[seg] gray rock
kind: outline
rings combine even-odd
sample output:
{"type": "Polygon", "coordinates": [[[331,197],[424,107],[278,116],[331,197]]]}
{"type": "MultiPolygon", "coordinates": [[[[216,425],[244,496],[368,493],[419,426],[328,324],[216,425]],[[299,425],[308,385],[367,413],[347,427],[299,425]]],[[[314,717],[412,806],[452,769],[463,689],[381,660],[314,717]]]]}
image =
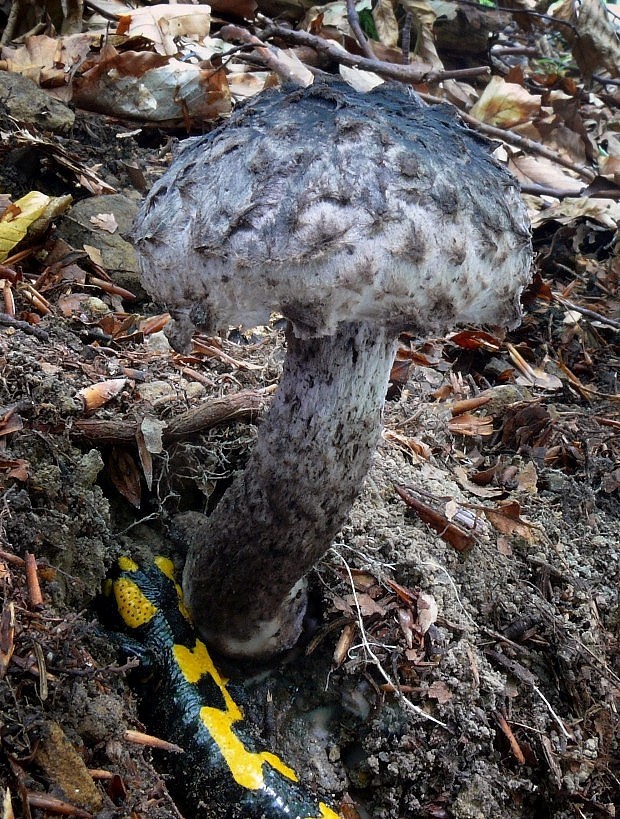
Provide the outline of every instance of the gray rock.
{"type": "Polygon", "coordinates": [[[146,296],[138,275],[138,264],[134,247],[123,237],[128,234],[139,205],[139,195],[134,199],[122,194],[116,194],[89,198],[77,202],[65,216],[59,226],[59,232],[75,249],[80,249],[86,244],[98,248],[102,255],[103,265],[116,284],[132,292],[140,299],[146,296]],[[110,233],[92,223],[90,218],[103,213],[113,213],[118,227],[117,231],[110,233]]]}
{"type": "Polygon", "coordinates": [[[0,70],[0,101],[9,115],[20,123],[34,124],[43,130],[62,133],[67,132],[72,128],[76,116],[66,105],[45,93],[31,80],[21,75],[0,70]]]}

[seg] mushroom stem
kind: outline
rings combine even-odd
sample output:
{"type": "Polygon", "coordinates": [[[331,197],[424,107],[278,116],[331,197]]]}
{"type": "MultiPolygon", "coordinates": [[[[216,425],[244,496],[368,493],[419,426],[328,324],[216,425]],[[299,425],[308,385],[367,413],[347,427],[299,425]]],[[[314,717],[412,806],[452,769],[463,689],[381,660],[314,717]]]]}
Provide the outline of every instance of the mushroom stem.
{"type": "Polygon", "coordinates": [[[244,473],[233,482],[210,517],[183,526],[183,536],[190,546],[182,583],[197,630],[212,645],[229,656],[264,658],[291,647],[299,637],[306,605],[306,573],[326,551],[345,520],[366,476],[381,428],[381,416],[395,345],[394,332],[366,323],[341,324],[335,336],[301,339],[289,330],[287,354],[282,379],[270,411],[260,427],[256,444],[244,473]]]}

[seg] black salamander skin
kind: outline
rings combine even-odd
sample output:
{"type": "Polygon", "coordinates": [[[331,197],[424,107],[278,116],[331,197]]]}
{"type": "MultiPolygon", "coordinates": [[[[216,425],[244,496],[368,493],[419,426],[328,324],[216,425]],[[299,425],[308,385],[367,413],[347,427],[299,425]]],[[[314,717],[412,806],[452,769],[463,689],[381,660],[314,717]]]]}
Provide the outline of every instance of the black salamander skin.
{"type": "Polygon", "coordinates": [[[175,581],[172,563],[167,558],[157,557],[153,566],[140,567],[127,557],[119,559],[117,576],[111,583],[109,588],[128,637],[120,640],[128,653],[136,653],[154,667],[159,683],[156,695],[148,706],[155,724],[166,733],[166,738],[184,748],[184,754],[178,757],[177,766],[183,769],[188,799],[197,804],[195,816],[201,819],[337,819],[340,815],[300,786],[296,772],[276,755],[260,748],[256,740],[243,726],[242,713],[225,682],[217,671],[205,646],[192,629],[179,585],[175,581]]]}

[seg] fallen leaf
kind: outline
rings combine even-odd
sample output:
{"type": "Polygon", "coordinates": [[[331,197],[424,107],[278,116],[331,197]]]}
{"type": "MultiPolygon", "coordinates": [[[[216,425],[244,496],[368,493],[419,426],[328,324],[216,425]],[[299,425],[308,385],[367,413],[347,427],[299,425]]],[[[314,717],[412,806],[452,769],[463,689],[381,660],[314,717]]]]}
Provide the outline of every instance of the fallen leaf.
{"type": "Polygon", "coordinates": [[[422,592],[418,595],[417,604],[417,621],[421,632],[424,636],[432,624],[436,622],[438,615],[438,607],[435,599],[432,595],[422,592]]]}
{"type": "Polygon", "coordinates": [[[493,418],[488,416],[476,416],[468,412],[466,412],[452,418],[448,422],[448,430],[454,434],[469,436],[489,436],[493,434],[493,418]]]}
{"type": "Polygon", "coordinates": [[[510,501],[493,508],[481,507],[481,510],[494,528],[502,534],[511,535],[517,535],[529,542],[534,542],[536,539],[536,534],[533,525],[523,520],[520,516],[521,509],[519,504],[514,501],[510,501]]]}
{"type": "Polygon", "coordinates": [[[453,470],[459,484],[469,492],[477,497],[484,498],[493,498],[504,494],[503,490],[499,488],[489,488],[475,483],[468,479],[466,470],[461,466],[456,466],[453,470]]]}
{"type": "Polygon", "coordinates": [[[5,260],[13,249],[28,236],[34,238],[43,233],[54,218],[67,210],[72,200],[72,196],[51,197],[37,191],[32,191],[9,206],[0,215],[0,262],[5,260]]]}
{"type": "Polygon", "coordinates": [[[356,603],[363,617],[369,616],[374,614],[385,615],[385,609],[366,593],[347,596],[346,600],[353,608],[356,603]]]}
{"type": "Polygon", "coordinates": [[[562,389],[563,385],[561,380],[557,377],[546,372],[540,368],[531,366],[521,355],[515,347],[510,344],[506,344],[509,354],[515,365],[519,370],[521,374],[516,380],[519,385],[526,386],[536,386],[546,390],[553,391],[562,389]]]}
{"type": "Polygon", "coordinates": [[[449,701],[453,696],[447,685],[442,680],[436,680],[427,688],[427,696],[438,701],[441,704],[449,701]]]}
{"type": "Polygon", "coordinates": [[[519,472],[517,478],[517,490],[533,494],[537,492],[537,481],[538,477],[536,467],[534,463],[530,460],[519,472]]]}
{"type": "Polygon", "coordinates": [[[211,8],[207,5],[189,5],[185,4],[171,5],[156,4],[145,8],[137,8],[121,16],[117,28],[117,35],[125,34],[130,37],[143,36],[154,44],[155,51],[164,55],[172,56],[178,53],[176,38],[183,37],[200,40],[209,35],[211,19],[211,8]]]}
{"type": "Polygon", "coordinates": [[[5,473],[7,477],[15,479],[24,482],[28,480],[29,476],[29,462],[24,459],[6,459],[0,458],[0,471],[5,473]]]}
{"type": "Polygon", "coordinates": [[[426,523],[438,532],[439,536],[460,552],[470,549],[476,542],[475,538],[450,521],[443,515],[431,507],[418,500],[408,491],[403,487],[396,485],[395,490],[404,502],[426,523]]]}
{"type": "Polygon", "coordinates": [[[453,343],[465,349],[479,350],[480,349],[496,352],[500,350],[502,346],[502,342],[496,337],[486,332],[478,330],[459,332],[449,336],[449,340],[453,343]]]}
{"type": "Polygon", "coordinates": [[[502,128],[511,128],[517,125],[532,120],[540,110],[541,100],[541,95],[531,94],[523,87],[514,83],[509,83],[498,76],[493,76],[487,85],[479,99],[469,113],[473,117],[484,123],[502,128]]]}
{"type": "Polygon", "coordinates": [[[554,221],[564,225],[569,224],[580,218],[588,218],[597,222],[607,229],[616,230],[620,220],[620,202],[611,199],[583,197],[577,198],[565,197],[561,201],[555,202],[532,218],[532,227],[536,228],[550,221],[554,221]]]}
{"type": "Polygon", "coordinates": [[[23,429],[23,421],[19,414],[14,409],[10,409],[0,420],[0,437],[16,432],[23,429]]]}
{"type": "Polygon", "coordinates": [[[389,442],[395,443],[398,447],[414,457],[416,462],[418,459],[429,460],[432,454],[431,448],[418,438],[406,436],[393,430],[384,429],[382,433],[382,437],[389,442]]]}
{"type": "Polygon", "coordinates": [[[115,233],[119,228],[113,213],[101,213],[90,217],[90,222],[97,227],[111,234],[115,233]]]}
{"type": "Polygon", "coordinates": [[[372,10],[372,15],[380,41],[386,46],[390,47],[397,48],[399,44],[399,28],[392,0],[377,0],[372,10]]]}
{"type": "Polygon", "coordinates": [[[78,395],[83,401],[85,411],[92,412],[109,402],[123,390],[127,384],[127,378],[118,378],[96,383],[79,391],[78,395]]]}
{"type": "Polygon", "coordinates": [[[151,52],[124,51],[120,53],[107,43],[102,49],[99,61],[74,80],[74,104],[87,110],[138,121],[156,123],[161,127],[183,126],[189,128],[193,125],[200,126],[205,122],[229,113],[231,109],[230,93],[225,72],[203,67],[151,52]]]}
{"type": "Polygon", "coordinates": [[[128,451],[117,447],[113,447],[108,460],[108,473],[112,483],[120,494],[130,503],[136,508],[140,508],[141,502],[141,485],[139,472],[134,459],[128,451]]]}

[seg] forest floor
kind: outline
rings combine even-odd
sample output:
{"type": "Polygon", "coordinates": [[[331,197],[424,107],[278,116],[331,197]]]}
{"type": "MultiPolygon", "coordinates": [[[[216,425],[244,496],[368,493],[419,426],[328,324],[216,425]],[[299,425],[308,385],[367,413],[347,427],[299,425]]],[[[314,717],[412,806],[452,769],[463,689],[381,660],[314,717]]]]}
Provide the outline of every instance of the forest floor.
{"type": "MultiPolygon", "coordinates": [[[[439,340],[402,336],[385,412],[385,428],[369,477],[346,526],[311,578],[316,619],[314,634],[284,663],[249,680],[250,720],[309,787],[331,795],[347,819],[574,817],[620,816],[620,474],[618,245],[612,210],[538,219],[533,234],[538,263],[522,326],[503,340],[472,328],[439,340]]],[[[69,134],[42,137],[35,146],[4,117],[0,189],[15,200],[35,189],[53,197],[73,193],[74,203],[49,231],[0,268],[15,292],[16,312],[0,319],[0,578],[3,594],[0,628],[0,781],[7,788],[2,817],[68,815],[152,819],[209,816],[208,807],[196,808],[184,777],[172,777],[166,751],[154,758],[148,735],[158,734],[132,688],[131,667],[101,626],[98,614],[102,584],[120,554],[142,561],[161,553],[182,561],[167,539],[167,526],[178,511],[210,508],[245,461],[282,364],[285,346],[281,323],[220,339],[197,338],[190,355],[174,353],[163,336],[161,314],[140,288],[132,247],[124,238],[143,193],[170,162],[170,145],[165,135],[80,112],[69,134]]]]}

